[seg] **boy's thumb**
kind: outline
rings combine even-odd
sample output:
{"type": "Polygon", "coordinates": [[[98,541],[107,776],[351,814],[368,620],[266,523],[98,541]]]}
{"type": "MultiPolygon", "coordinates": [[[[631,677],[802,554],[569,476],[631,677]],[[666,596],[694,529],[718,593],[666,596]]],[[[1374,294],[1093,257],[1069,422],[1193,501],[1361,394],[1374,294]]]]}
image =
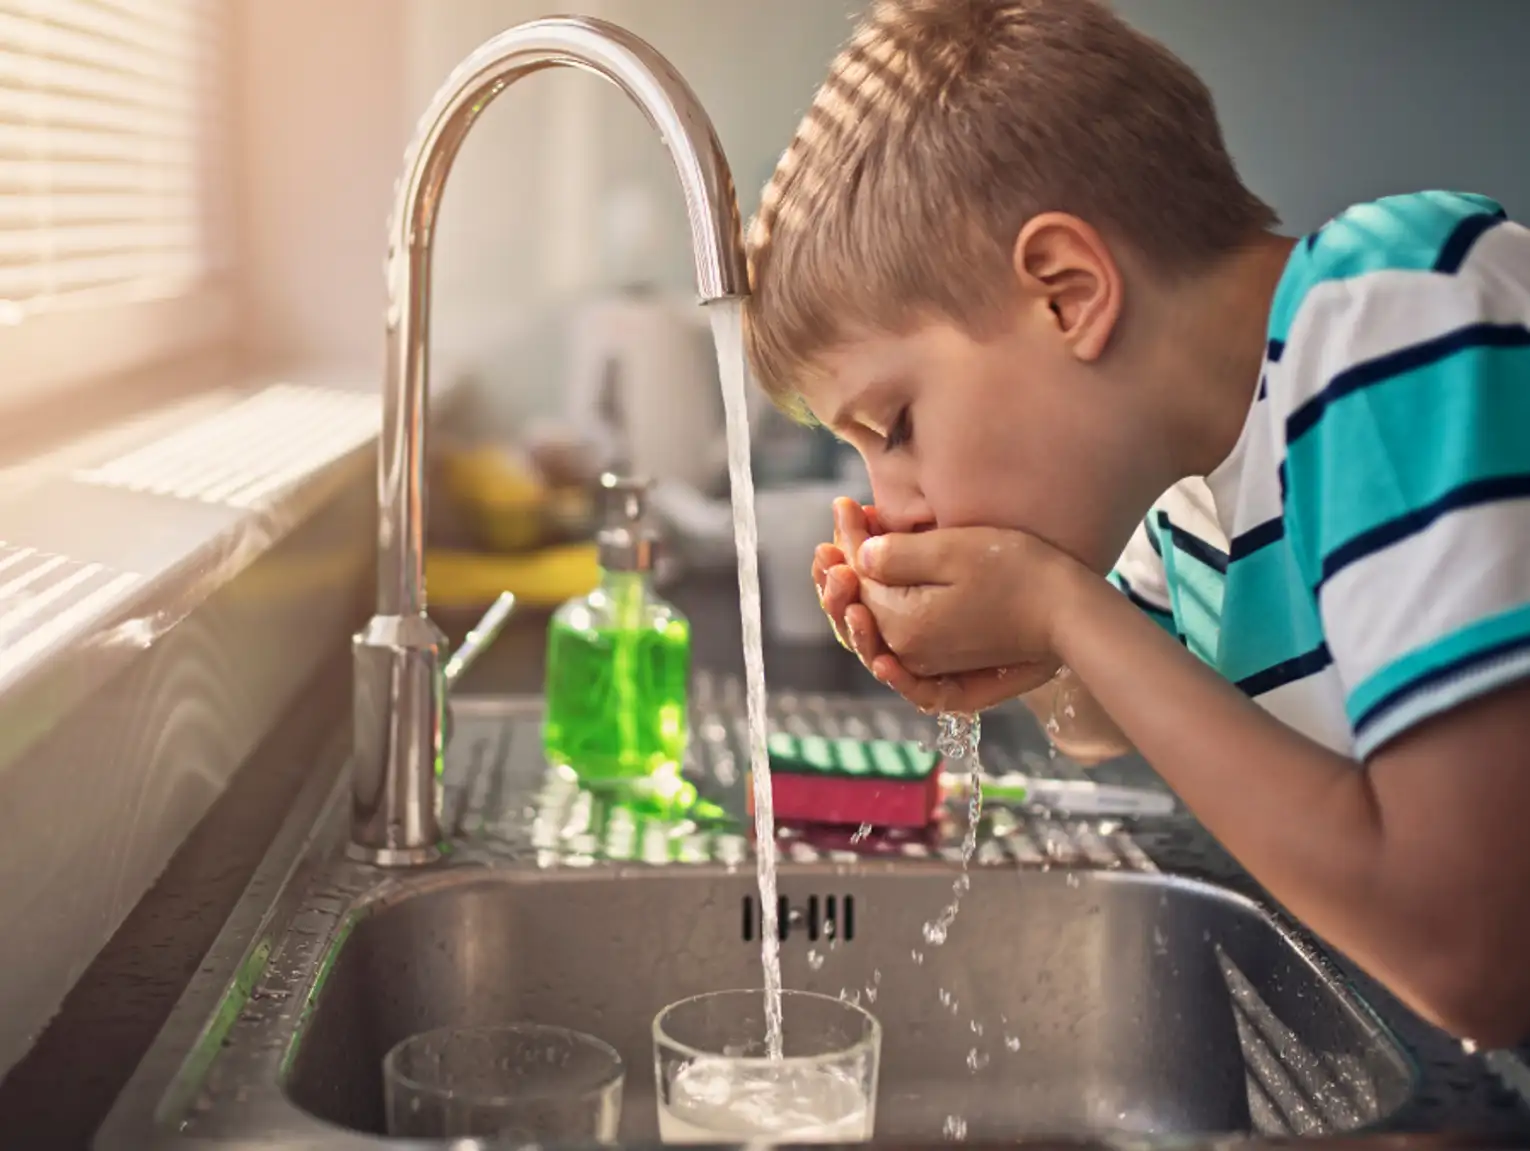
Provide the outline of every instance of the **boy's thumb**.
{"type": "Polygon", "coordinates": [[[940,563],[940,551],[930,533],[899,533],[873,537],[862,544],[857,555],[857,564],[861,575],[885,584],[908,586],[938,582],[937,573],[940,563]]]}

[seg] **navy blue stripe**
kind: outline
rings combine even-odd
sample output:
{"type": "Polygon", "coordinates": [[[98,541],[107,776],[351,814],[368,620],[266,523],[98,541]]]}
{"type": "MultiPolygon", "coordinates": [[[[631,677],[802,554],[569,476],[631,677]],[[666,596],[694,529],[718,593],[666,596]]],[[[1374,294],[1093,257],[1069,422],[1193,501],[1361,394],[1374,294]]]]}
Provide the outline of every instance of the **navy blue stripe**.
{"type": "Polygon", "coordinates": [[[1278,339],[1270,339],[1267,344],[1266,354],[1266,358],[1270,363],[1275,363],[1279,362],[1283,354],[1285,347],[1285,342],[1278,339]]]}
{"type": "Polygon", "coordinates": [[[1145,612],[1172,620],[1172,611],[1160,607],[1150,602],[1134,589],[1128,580],[1118,572],[1115,577],[1119,582],[1121,589],[1130,602],[1145,612]]]}
{"type": "Polygon", "coordinates": [[[1395,690],[1376,702],[1359,717],[1353,726],[1357,738],[1402,703],[1429,688],[1462,676],[1484,665],[1530,650],[1530,637],[1518,637],[1465,655],[1449,664],[1436,668],[1395,690]]]}
{"type": "Polygon", "coordinates": [[[1162,559],[1162,546],[1148,519],[1144,518],[1143,525],[1145,533],[1152,549],[1159,558],[1162,559]]]}
{"type": "Polygon", "coordinates": [[[1521,324],[1476,323],[1357,365],[1335,375],[1325,388],[1292,413],[1286,424],[1286,441],[1289,446],[1317,424],[1329,405],[1355,392],[1405,373],[1444,360],[1461,351],[1479,348],[1507,348],[1530,347],[1530,329],[1521,324]]]}
{"type": "Polygon", "coordinates": [[[1332,663],[1332,657],[1325,642],[1308,652],[1284,661],[1239,680],[1235,685],[1249,697],[1254,698],[1322,671],[1332,663]]]}
{"type": "Polygon", "coordinates": [[[1453,275],[1458,272],[1475,244],[1485,233],[1506,220],[1506,214],[1501,212],[1496,214],[1478,214],[1467,217],[1457,225],[1441,249],[1434,266],[1434,272],[1453,275]]]}
{"type": "Polygon", "coordinates": [[[1267,376],[1262,375],[1260,379],[1256,395],[1256,402],[1265,400],[1267,396],[1267,376]]]}
{"type": "Polygon", "coordinates": [[[1231,539],[1229,552],[1230,560],[1237,561],[1283,538],[1284,532],[1284,522],[1282,517],[1275,517],[1231,539]]]}
{"type": "Polygon", "coordinates": [[[1282,507],[1284,508],[1287,500],[1287,474],[1286,463],[1283,459],[1277,469],[1277,476],[1282,507]]]}
{"type": "Polygon", "coordinates": [[[1174,524],[1165,512],[1159,512],[1158,516],[1160,528],[1168,533],[1171,543],[1179,550],[1221,573],[1227,572],[1228,556],[1205,541],[1174,524]]]}
{"type": "Polygon", "coordinates": [[[1530,498],[1530,474],[1516,474],[1475,480],[1461,485],[1432,502],[1369,529],[1329,552],[1324,558],[1315,594],[1328,582],[1349,566],[1421,532],[1452,512],[1498,501],[1530,498]]]}

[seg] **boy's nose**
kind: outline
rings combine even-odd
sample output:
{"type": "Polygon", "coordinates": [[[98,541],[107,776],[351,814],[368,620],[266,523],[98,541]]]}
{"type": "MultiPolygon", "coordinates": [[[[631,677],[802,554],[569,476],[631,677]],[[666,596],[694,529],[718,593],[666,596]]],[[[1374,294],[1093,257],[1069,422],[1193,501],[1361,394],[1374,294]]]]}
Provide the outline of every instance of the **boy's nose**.
{"type": "Polygon", "coordinates": [[[883,494],[873,489],[878,519],[883,530],[890,532],[916,532],[934,529],[937,520],[922,499],[884,499],[883,494]]]}
{"type": "Polygon", "coordinates": [[[907,468],[885,466],[891,461],[867,458],[867,463],[878,519],[883,530],[893,532],[913,532],[931,529],[936,526],[936,519],[918,484],[907,468]]]}

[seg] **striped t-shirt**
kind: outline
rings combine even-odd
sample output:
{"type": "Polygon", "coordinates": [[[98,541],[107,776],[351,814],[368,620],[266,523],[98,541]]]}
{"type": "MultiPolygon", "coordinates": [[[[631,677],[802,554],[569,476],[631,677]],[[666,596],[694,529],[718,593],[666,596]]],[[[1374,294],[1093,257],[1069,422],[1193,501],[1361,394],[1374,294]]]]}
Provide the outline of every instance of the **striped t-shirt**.
{"type": "Polygon", "coordinates": [[[1262,373],[1241,437],[1229,458],[1208,477],[1183,481],[1161,498],[1136,533],[1110,578],[1143,609],[1270,712],[1330,748],[1362,760],[1395,736],[1427,718],[1530,674],[1530,230],[1507,220],[1501,206],[1480,196],[1429,191],[1354,206],[1295,246],[1274,296],[1262,373]]]}

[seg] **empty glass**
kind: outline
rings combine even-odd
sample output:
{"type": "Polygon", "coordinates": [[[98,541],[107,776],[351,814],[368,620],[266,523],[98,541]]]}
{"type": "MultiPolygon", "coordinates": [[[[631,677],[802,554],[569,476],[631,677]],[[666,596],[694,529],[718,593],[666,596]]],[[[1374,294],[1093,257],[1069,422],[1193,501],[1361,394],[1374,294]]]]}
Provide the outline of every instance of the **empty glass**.
{"type": "Polygon", "coordinates": [[[766,1056],[763,990],[708,993],[673,1004],[658,1015],[653,1024],[659,1128],[664,1143],[728,1143],[754,1140],[800,1143],[861,1142],[873,1135],[881,1032],[878,1021],[861,1007],[836,998],[799,991],[783,991],[783,1058],[774,1061],[766,1056]]]}
{"type": "Polygon", "coordinates": [[[615,1142],[620,1114],[624,1069],[617,1051],[600,1040],[578,1032],[551,1026],[519,1024],[503,1026],[444,1028],[411,1036],[388,1051],[383,1063],[388,1134],[398,1136],[442,1137],[459,1136],[508,1138],[524,1142],[548,1140],[615,1142]]]}

